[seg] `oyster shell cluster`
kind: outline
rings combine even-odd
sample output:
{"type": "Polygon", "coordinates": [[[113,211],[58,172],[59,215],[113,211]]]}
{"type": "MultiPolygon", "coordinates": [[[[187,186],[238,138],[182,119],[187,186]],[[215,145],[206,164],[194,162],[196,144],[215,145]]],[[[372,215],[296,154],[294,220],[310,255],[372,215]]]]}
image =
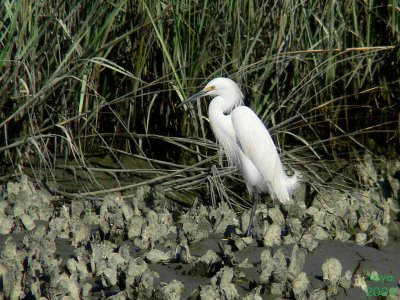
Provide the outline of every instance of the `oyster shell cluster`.
{"type": "MultiPolygon", "coordinates": [[[[64,299],[97,298],[124,299],[260,299],[267,294],[294,299],[326,299],[348,289],[367,289],[369,273],[376,271],[371,267],[349,269],[334,257],[328,257],[318,266],[319,286],[313,285],[314,277],[304,270],[307,259],[319,246],[322,241],[335,241],[339,243],[351,243],[356,247],[375,247],[374,251],[385,248],[389,241],[389,224],[398,222],[399,212],[394,195],[384,196],[379,185],[379,176],[369,163],[359,163],[358,168],[361,179],[367,188],[351,192],[335,190],[321,190],[307,207],[301,194],[287,206],[259,204],[256,212],[254,238],[242,235],[248,224],[249,210],[240,214],[223,202],[214,207],[205,206],[198,202],[175,218],[165,204],[163,193],[155,193],[151,187],[140,187],[133,197],[123,197],[119,194],[109,194],[102,199],[74,199],[67,203],[53,202],[50,194],[43,189],[38,189],[24,176],[17,182],[8,182],[3,188],[0,201],[0,231],[2,242],[0,257],[0,298],[13,299],[32,297],[39,299],[64,299]],[[159,197],[153,201],[148,201],[148,197],[159,197]]],[[[400,191],[398,182],[389,171],[384,180],[389,180],[394,191],[400,191]]]]}

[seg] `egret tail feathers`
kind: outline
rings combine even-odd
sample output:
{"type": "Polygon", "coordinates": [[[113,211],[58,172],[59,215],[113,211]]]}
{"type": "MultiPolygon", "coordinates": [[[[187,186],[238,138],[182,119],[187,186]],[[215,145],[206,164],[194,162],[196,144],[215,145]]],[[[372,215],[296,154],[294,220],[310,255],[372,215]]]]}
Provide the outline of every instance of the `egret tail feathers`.
{"type": "Polygon", "coordinates": [[[275,177],[274,178],[274,182],[271,190],[269,191],[271,195],[272,196],[278,199],[281,203],[285,203],[289,202],[291,196],[299,185],[298,176],[298,172],[291,176],[287,176],[283,171],[282,173],[275,177]]]}
{"type": "Polygon", "coordinates": [[[300,184],[299,179],[301,177],[299,173],[297,172],[296,171],[293,175],[289,176],[288,175],[286,179],[287,183],[287,188],[289,196],[291,196],[295,191],[299,185],[300,184]]]}

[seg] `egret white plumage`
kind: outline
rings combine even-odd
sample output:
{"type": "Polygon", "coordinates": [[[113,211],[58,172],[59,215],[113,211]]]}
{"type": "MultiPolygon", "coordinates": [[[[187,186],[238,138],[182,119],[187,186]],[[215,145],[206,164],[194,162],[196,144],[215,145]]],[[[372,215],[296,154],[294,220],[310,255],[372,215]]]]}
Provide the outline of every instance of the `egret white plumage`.
{"type": "Polygon", "coordinates": [[[216,78],[211,81],[198,93],[190,97],[179,105],[191,102],[200,97],[207,96],[214,96],[209,106],[208,112],[209,120],[212,130],[217,140],[225,152],[227,156],[229,163],[234,165],[241,171],[249,193],[253,200],[252,208],[248,228],[245,234],[250,235],[252,230],[255,211],[261,193],[268,192],[273,199],[277,199],[282,203],[287,203],[292,193],[295,189],[298,183],[297,175],[287,176],[284,170],[276,148],[272,139],[267,129],[252,109],[243,105],[243,95],[240,89],[236,83],[230,79],[226,78],[216,78]]]}

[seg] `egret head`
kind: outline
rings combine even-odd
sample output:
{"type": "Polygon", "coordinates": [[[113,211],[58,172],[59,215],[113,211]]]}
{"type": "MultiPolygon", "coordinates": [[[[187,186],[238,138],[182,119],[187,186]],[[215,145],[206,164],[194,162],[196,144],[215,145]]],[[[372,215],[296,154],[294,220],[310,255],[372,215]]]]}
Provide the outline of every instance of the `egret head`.
{"type": "Polygon", "coordinates": [[[183,102],[178,105],[180,106],[189,103],[195,100],[200,97],[207,96],[213,96],[215,97],[220,96],[233,101],[233,106],[241,104],[243,100],[243,95],[239,87],[235,82],[228,78],[219,77],[210,81],[200,92],[193,95],[187,99],[183,102]]]}

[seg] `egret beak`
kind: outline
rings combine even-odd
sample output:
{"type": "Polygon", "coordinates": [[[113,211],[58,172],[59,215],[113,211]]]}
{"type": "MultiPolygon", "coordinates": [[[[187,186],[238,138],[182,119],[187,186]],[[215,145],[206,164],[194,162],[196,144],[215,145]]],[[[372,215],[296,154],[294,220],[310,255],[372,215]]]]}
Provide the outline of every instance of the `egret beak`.
{"type": "Polygon", "coordinates": [[[182,107],[185,104],[187,104],[194,101],[198,98],[202,97],[209,91],[208,90],[204,90],[204,89],[199,92],[191,96],[187,99],[177,105],[178,108],[182,107]]]}

